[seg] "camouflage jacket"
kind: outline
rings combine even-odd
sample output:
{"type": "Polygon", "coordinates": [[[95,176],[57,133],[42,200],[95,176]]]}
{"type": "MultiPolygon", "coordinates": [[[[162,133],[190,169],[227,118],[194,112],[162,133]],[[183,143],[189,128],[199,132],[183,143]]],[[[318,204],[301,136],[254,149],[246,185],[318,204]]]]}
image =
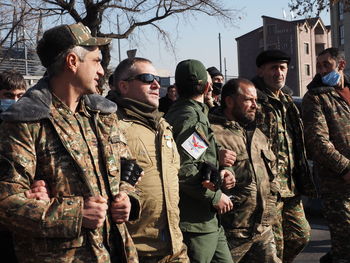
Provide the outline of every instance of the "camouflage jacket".
{"type": "MultiPolygon", "coordinates": [[[[289,128],[293,133],[292,143],[294,152],[292,153],[294,158],[295,164],[294,170],[292,172],[293,175],[292,180],[292,192],[296,189],[298,193],[305,195],[312,196],[316,196],[316,191],[312,176],[311,175],[306,156],[304,141],[303,126],[300,114],[290,95],[284,92],[290,88],[286,87],[282,89],[287,101],[286,110],[286,115],[290,119],[289,128]]],[[[252,80],[257,89],[259,109],[257,113],[256,120],[257,127],[267,136],[270,141],[275,156],[279,156],[279,138],[276,112],[271,102],[272,98],[268,96],[266,90],[267,88],[261,78],[257,77],[252,80]]]]}
{"type": "Polygon", "coordinates": [[[211,124],[216,140],[226,149],[232,150],[237,153],[236,161],[233,167],[236,179],[236,186],[228,191],[233,200],[234,205],[234,209],[222,216],[222,223],[226,232],[230,237],[248,239],[257,234],[261,234],[262,226],[268,226],[272,224],[276,215],[275,211],[278,191],[278,185],[276,181],[276,158],[271,148],[265,135],[258,129],[253,127],[246,130],[236,122],[227,120],[221,111],[214,114],[209,115],[211,124]]]}
{"type": "Polygon", "coordinates": [[[120,183],[120,156],[130,157],[125,140],[118,127],[115,104],[98,95],[83,96],[81,103],[85,105],[85,113],[76,113],[87,125],[79,126],[69,120],[64,120],[58,109],[53,106],[53,98],[46,79],[42,79],[36,86],[27,91],[21,99],[2,115],[3,121],[0,128],[0,219],[14,234],[16,253],[20,262],[93,262],[104,263],[111,262],[115,258],[122,262],[138,262],[136,250],[124,224],[114,224],[108,212],[104,227],[93,230],[82,228],[82,213],[84,197],[102,195],[110,200],[121,190],[127,191],[132,201],[133,206],[132,217],[137,218],[139,203],[133,187],[126,183],[120,183]],[[46,181],[50,190],[51,201],[28,199],[23,193],[28,190],[35,179],[42,179],[46,181]],[[97,146],[101,151],[99,161],[102,172],[98,178],[90,167],[86,153],[98,152],[97,146]],[[78,127],[89,127],[88,133],[96,135],[94,140],[87,141],[78,127]],[[95,133],[90,129],[95,128],[95,133]],[[101,183],[106,186],[101,188],[101,183]]]}
{"type": "Polygon", "coordinates": [[[140,218],[135,221],[126,223],[138,251],[139,256],[164,256],[173,255],[180,252],[182,248],[182,235],[179,225],[179,195],[178,172],[180,165],[180,161],[175,142],[172,135],[172,127],[160,116],[164,115],[151,106],[130,99],[117,97],[114,91],[110,91],[107,97],[118,104],[118,109],[117,114],[120,121],[120,127],[124,132],[128,142],[129,147],[138,164],[142,167],[145,173],[141,181],[135,186],[140,192],[140,198],[142,209],[140,218]]]}
{"type": "MultiPolygon", "coordinates": [[[[302,115],[305,128],[305,136],[308,155],[314,160],[314,168],[319,180],[320,190],[321,194],[329,194],[350,193],[350,188],[341,177],[350,171],[350,107],[346,101],[341,97],[334,87],[323,86],[320,75],[316,75],[312,82],[307,86],[308,90],[303,99],[302,106],[302,115]]],[[[350,79],[348,75],[345,78],[345,85],[350,88],[350,79]]]]}

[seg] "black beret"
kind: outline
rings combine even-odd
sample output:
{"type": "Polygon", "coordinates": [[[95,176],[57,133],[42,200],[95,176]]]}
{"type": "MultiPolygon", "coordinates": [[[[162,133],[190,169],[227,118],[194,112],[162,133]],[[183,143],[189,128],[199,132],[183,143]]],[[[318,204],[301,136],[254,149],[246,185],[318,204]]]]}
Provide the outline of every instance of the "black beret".
{"type": "Polygon", "coordinates": [[[210,67],[208,68],[207,69],[207,70],[209,74],[212,78],[219,75],[222,76],[224,75],[215,67],[210,67]]]}
{"type": "Polygon", "coordinates": [[[256,66],[259,67],[267,63],[272,62],[284,62],[288,64],[289,64],[291,59],[289,55],[284,52],[280,50],[267,50],[262,52],[257,56],[256,61],[256,66]]]}

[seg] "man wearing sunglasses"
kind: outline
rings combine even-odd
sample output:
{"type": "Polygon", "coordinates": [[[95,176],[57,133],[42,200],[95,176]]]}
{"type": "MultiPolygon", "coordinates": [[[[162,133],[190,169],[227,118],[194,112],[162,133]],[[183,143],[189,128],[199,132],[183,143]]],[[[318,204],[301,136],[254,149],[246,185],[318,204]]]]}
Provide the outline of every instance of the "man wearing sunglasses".
{"type": "Polygon", "coordinates": [[[142,209],[140,219],[127,225],[136,246],[139,255],[140,261],[145,263],[168,262],[189,263],[186,246],[182,242],[183,238],[179,225],[179,210],[178,206],[179,200],[178,172],[179,166],[179,157],[170,126],[162,117],[163,113],[158,112],[159,100],[159,77],[150,60],[136,57],[127,59],[121,62],[114,71],[114,88],[106,97],[117,103],[118,107],[117,113],[120,119],[120,125],[124,129],[130,149],[137,161],[144,171],[144,175],[136,187],[141,193],[142,209]]]}

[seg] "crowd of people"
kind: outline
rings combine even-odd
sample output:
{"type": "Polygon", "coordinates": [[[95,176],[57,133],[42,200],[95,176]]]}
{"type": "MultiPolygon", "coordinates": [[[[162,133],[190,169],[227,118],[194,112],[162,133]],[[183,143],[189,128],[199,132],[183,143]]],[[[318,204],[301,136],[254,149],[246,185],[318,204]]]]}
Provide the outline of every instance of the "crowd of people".
{"type": "Polygon", "coordinates": [[[293,261],[309,242],[311,229],[304,212],[301,196],[319,197],[323,200],[324,213],[329,225],[332,247],[330,252],[322,258],[320,262],[345,263],[350,262],[350,126],[350,77],[344,73],[346,64],[344,53],[335,48],[323,50],[317,57],[317,72],[303,99],[301,114],[293,101],[290,88],[285,85],[291,56],[279,50],[263,50],[256,58],[257,76],[250,80],[242,78],[231,79],[225,83],[223,74],[214,67],[206,68],[201,61],[190,59],[181,61],[175,69],[175,84],[170,86],[165,97],[159,99],[160,84],[156,69],[150,60],[140,57],[128,58],[120,62],[108,80],[110,91],[106,97],[99,95],[99,81],[104,75],[101,60],[100,48],[110,43],[111,39],[94,37],[82,23],[53,27],[44,33],[37,47],[37,53],[47,74],[34,86],[26,91],[26,84],[22,75],[13,70],[0,73],[0,245],[1,255],[8,258],[8,262],[65,262],[218,263],[288,263],[293,261]],[[314,174],[309,171],[308,158],[314,161],[314,174]],[[315,185],[315,174],[320,185],[315,185]]]}

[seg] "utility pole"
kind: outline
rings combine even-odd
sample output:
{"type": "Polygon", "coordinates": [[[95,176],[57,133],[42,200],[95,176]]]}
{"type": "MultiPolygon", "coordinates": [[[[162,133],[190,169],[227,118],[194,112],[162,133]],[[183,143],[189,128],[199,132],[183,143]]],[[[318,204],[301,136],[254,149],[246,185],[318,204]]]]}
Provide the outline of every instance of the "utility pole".
{"type": "Polygon", "coordinates": [[[220,72],[222,72],[222,65],[221,50],[221,35],[219,32],[219,54],[220,68],[220,72]]]}
{"type": "MultiPolygon", "coordinates": [[[[120,42],[120,38],[118,38],[118,48],[119,60],[119,64],[121,61],[121,57],[120,42]]],[[[120,34],[119,19],[119,15],[117,15],[117,30],[118,34],[120,34]]]]}
{"type": "Polygon", "coordinates": [[[227,74],[226,61],[226,57],[224,57],[224,70],[225,74],[224,72],[225,78],[225,82],[227,82],[227,74]]]}

